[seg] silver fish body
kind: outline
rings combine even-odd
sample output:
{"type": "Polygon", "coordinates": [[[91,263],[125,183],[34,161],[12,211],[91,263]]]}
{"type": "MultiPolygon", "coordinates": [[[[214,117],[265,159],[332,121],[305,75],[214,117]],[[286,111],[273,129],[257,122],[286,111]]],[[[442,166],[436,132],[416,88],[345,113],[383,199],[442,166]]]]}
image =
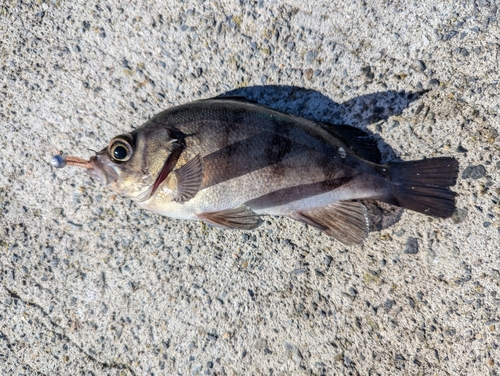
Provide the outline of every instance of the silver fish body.
{"type": "Polygon", "coordinates": [[[261,223],[261,215],[276,215],[287,216],[318,228],[346,244],[359,244],[367,237],[369,226],[366,210],[358,200],[374,199],[439,217],[449,217],[455,209],[455,195],[448,187],[455,184],[458,171],[458,162],[452,158],[440,158],[380,165],[380,155],[376,145],[363,131],[352,127],[327,125],[280,112],[236,98],[214,98],[172,108],[157,115],[129,134],[115,137],[106,148],[90,159],[90,173],[120,195],[131,198],[141,207],[170,217],[182,219],[198,219],[223,228],[253,229],[261,223]]]}

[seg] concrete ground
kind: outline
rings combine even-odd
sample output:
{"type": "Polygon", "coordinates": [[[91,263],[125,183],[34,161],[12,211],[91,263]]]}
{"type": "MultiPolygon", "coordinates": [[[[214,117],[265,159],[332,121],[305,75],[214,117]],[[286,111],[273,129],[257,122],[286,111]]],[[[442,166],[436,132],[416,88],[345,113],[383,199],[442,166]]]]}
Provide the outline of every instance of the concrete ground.
{"type": "Polygon", "coordinates": [[[400,375],[499,375],[500,358],[500,184],[499,11],[495,0],[335,1],[169,1],[120,0],[112,1],[37,1],[5,0],[0,6],[0,373],[4,375],[400,375]],[[270,218],[254,232],[224,231],[193,222],[174,220],[143,211],[130,201],[116,196],[78,169],[53,169],[49,158],[60,151],[87,158],[105,146],[112,137],[138,126],[162,109],[228,92],[248,96],[268,106],[314,119],[353,125],[376,133],[386,160],[452,156],[460,161],[457,214],[446,220],[431,219],[417,213],[371,209],[379,224],[362,246],[347,248],[310,227],[284,218],[270,218]]]}

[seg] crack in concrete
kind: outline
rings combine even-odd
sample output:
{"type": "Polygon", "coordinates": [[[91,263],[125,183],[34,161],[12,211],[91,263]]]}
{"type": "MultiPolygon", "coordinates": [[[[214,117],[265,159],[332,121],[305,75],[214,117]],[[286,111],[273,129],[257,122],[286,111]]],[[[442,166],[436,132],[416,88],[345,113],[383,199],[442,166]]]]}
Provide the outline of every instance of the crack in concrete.
{"type": "MultiPolygon", "coordinates": [[[[98,359],[97,357],[93,356],[83,349],[83,347],[78,344],[71,339],[65,332],[63,328],[57,324],[51,319],[49,314],[39,304],[32,302],[23,300],[15,291],[9,289],[4,285],[5,289],[13,299],[16,299],[20,301],[24,304],[31,307],[38,309],[46,319],[48,319],[51,325],[55,328],[59,329],[63,333],[60,333],[52,328],[47,327],[46,325],[42,323],[46,329],[58,337],[59,340],[64,339],[71,343],[76,348],[88,358],[98,364],[104,368],[113,369],[127,369],[133,376],[137,375],[128,364],[123,363],[111,362],[105,362],[98,359]]],[[[7,337],[0,332],[0,339],[7,337]]]]}

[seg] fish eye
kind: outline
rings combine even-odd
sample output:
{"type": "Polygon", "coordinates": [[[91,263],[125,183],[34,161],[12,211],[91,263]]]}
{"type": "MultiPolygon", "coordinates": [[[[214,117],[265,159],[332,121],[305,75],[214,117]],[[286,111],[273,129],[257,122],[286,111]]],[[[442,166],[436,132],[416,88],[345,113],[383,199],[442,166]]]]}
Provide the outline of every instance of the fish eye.
{"type": "Polygon", "coordinates": [[[113,157],[118,160],[124,160],[128,156],[128,152],[126,148],[124,146],[120,145],[119,145],[115,147],[113,151],[113,157]]]}
{"type": "Polygon", "coordinates": [[[112,159],[118,162],[124,162],[128,161],[131,157],[133,153],[132,147],[126,140],[122,139],[115,139],[111,141],[108,147],[108,152],[112,159]]]}

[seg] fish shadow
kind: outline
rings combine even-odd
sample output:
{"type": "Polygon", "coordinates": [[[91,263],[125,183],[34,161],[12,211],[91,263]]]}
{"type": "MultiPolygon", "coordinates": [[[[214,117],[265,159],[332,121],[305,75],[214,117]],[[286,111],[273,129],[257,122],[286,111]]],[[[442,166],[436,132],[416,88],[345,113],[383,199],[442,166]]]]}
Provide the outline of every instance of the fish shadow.
{"type": "MultiPolygon", "coordinates": [[[[326,96],[314,90],[291,86],[269,85],[265,86],[252,86],[228,91],[220,96],[240,96],[282,112],[300,116],[310,120],[334,124],[341,124],[350,125],[361,129],[371,136],[377,143],[382,155],[382,163],[400,160],[392,148],[377,134],[368,129],[369,125],[377,123],[376,129],[381,130],[391,116],[398,116],[414,102],[427,92],[387,91],[363,95],[357,97],[342,103],[335,102],[326,96]]],[[[380,231],[393,225],[399,221],[403,213],[404,209],[373,200],[361,202],[367,207],[371,223],[371,231],[380,231]]]]}

